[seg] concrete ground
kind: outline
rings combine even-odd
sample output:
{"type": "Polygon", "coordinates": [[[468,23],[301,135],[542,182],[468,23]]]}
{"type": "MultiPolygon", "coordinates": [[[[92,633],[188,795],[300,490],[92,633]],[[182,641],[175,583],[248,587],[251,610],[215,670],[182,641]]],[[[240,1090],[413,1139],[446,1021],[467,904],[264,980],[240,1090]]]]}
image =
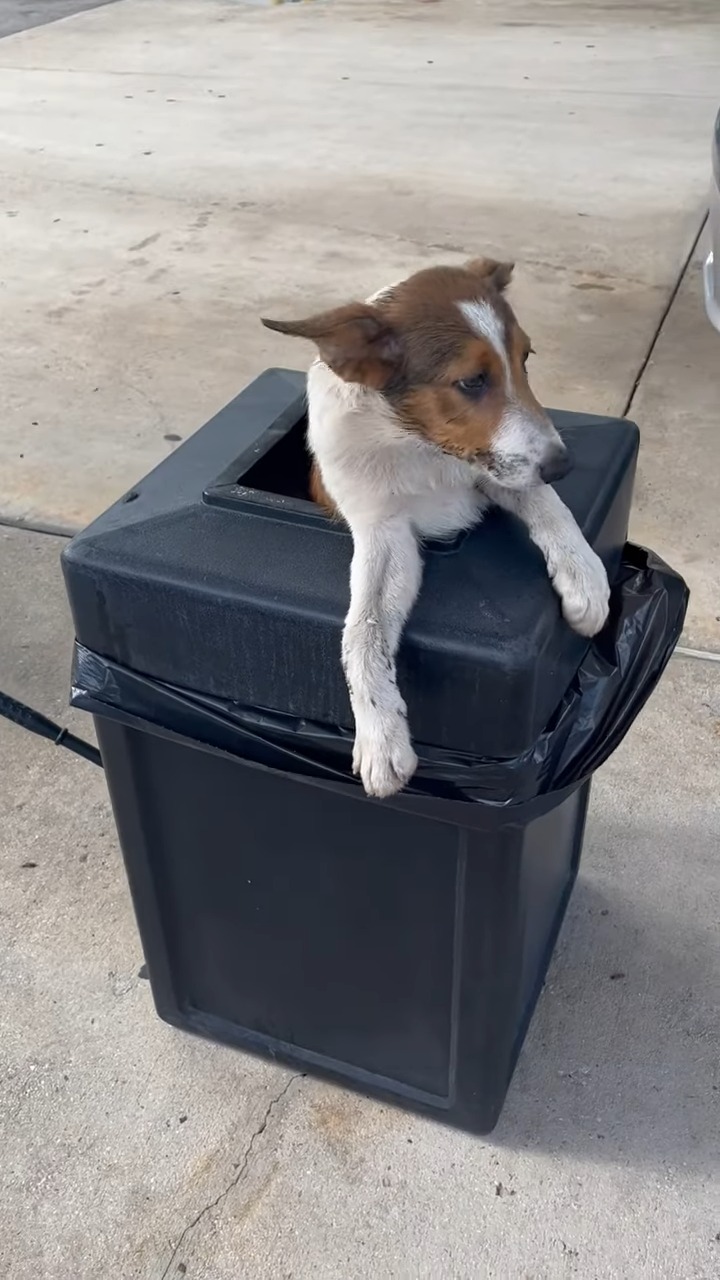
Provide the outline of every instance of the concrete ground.
{"type": "Polygon", "coordinates": [[[538,350],[535,385],[548,403],[635,415],[643,437],[632,529],[685,573],[694,591],[684,643],[711,656],[676,659],[627,739],[596,779],[581,877],[499,1127],[489,1140],[473,1139],[169,1029],[154,1013],[101,772],[0,720],[0,1134],[0,1267],[6,1280],[349,1278],[716,1280],[720,1273],[718,1018],[720,664],[720,512],[714,490],[720,462],[716,376],[720,343],[701,311],[700,242],[720,60],[720,17],[714,0],[645,0],[642,4],[468,0],[326,0],[273,7],[228,0],[122,0],[0,41],[0,215],[5,235],[1,288],[0,549],[0,687],[89,734],[82,716],[65,712],[71,632],[57,564],[62,539],[39,530],[71,531],[101,510],[268,363],[300,363],[306,354],[258,327],[258,313],[290,313],[367,291],[418,264],[487,251],[517,258],[516,304],[538,350]]]}

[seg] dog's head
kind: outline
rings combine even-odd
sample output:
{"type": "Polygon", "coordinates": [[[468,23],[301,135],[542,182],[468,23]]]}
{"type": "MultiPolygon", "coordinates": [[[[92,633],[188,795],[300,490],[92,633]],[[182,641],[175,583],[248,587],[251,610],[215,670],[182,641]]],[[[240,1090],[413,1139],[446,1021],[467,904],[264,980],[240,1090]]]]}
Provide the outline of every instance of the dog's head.
{"type": "Polygon", "coordinates": [[[262,321],[268,328],[315,341],[322,360],[342,379],[372,388],[387,398],[401,422],[410,430],[417,431],[445,452],[468,461],[503,486],[517,490],[560,478],[570,469],[569,455],[552,423],[530,389],[526,368],[531,346],[504,295],[513,270],[512,265],[481,258],[461,266],[426,269],[380,292],[367,302],[357,302],[296,322],[262,321]]]}

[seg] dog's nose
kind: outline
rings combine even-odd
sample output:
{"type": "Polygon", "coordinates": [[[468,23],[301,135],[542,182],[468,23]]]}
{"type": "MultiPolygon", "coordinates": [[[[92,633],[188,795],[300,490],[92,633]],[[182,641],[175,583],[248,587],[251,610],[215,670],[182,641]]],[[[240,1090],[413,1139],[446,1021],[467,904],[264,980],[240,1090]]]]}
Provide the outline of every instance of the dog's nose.
{"type": "Polygon", "coordinates": [[[561,480],[569,473],[573,465],[570,453],[564,445],[555,449],[541,465],[539,470],[541,479],[545,484],[561,480]]]}

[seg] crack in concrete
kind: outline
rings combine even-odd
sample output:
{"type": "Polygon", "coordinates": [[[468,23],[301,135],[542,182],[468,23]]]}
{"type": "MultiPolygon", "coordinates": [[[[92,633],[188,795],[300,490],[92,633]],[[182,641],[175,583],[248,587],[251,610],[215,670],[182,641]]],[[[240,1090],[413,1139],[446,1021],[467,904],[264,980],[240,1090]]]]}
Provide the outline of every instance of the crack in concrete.
{"type": "Polygon", "coordinates": [[[641,382],[655,349],[669,315],[694,256],[704,229],[708,219],[708,211],[706,210],[682,264],[675,282],[653,333],[645,355],[641,363],[620,416],[625,418],[630,411],[641,382]]]}
{"type": "Polygon", "coordinates": [[[240,1183],[247,1171],[256,1143],[265,1132],[273,1112],[297,1079],[304,1079],[304,1073],[295,1073],[278,1094],[270,1100],[259,1125],[252,1135],[234,1175],[225,1188],[211,1201],[202,1208],[182,1231],[172,1251],[170,1258],[161,1275],[160,1280],[167,1280],[171,1269],[176,1260],[181,1249],[189,1236],[206,1216],[225,1201],[228,1196],[240,1183]]]}
{"type": "Polygon", "coordinates": [[[156,1068],[161,1060],[166,1054],[166,1046],[163,1044],[153,1059],[152,1063],[145,1076],[143,1083],[138,1091],[135,1106],[139,1107],[142,1099],[154,1075],[156,1068]]]}

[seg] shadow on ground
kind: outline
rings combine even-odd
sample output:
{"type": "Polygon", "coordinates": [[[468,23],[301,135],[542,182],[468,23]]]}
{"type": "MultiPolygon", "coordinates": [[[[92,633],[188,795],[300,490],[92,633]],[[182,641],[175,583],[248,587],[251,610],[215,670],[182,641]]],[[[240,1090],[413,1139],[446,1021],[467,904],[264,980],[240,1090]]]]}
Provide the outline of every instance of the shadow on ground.
{"type": "MultiPolygon", "coordinates": [[[[581,873],[555,960],[517,1070],[504,1114],[493,1137],[501,1146],[578,1155],[589,1160],[654,1165],[657,1169],[706,1166],[708,1171],[720,1169],[720,1149],[709,1116],[720,1114],[720,1070],[717,1051],[718,1020],[714,994],[720,967],[717,923],[695,913],[665,897],[629,897],[626,888],[584,880],[581,873]]],[[[716,844],[710,832],[678,827],[639,828],[634,842],[632,816],[624,828],[610,826],[595,816],[593,840],[642,852],[649,844],[686,864],[691,877],[695,864],[712,860],[716,844]]]]}

